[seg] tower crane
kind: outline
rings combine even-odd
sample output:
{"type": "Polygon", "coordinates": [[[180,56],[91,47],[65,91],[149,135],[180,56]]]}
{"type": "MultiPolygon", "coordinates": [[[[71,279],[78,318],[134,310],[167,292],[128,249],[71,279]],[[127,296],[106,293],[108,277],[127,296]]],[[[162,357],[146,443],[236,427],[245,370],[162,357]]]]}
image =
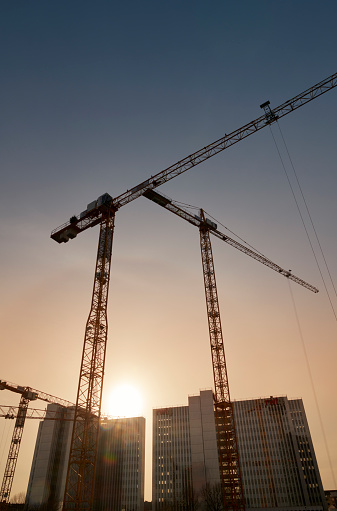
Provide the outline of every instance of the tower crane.
{"type": "Polygon", "coordinates": [[[275,271],[314,292],[319,292],[316,288],[282,268],[264,256],[246,247],[219,231],[216,224],[205,216],[204,210],[200,209],[200,215],[194,215],[179,206],[171,199],[152,190],[147,190],[143,195],[150,200],[199,228],[201,253],[205,292],[210,341],[214,383],[214,407],[216,423],[219,459],[219,466],[225,510],[231,509],[237,511],[244,511],[245,508],[234,416],[230,395],[220,314],[210,234],[212,234],[240,251],[264,264],[275,271]]]}
{"type": "Polygon", "coordinates": [[[0,492],[0,509],[3,504],[7,504],[10,498],[10,494],[12,486],[22,438],[25,421],[29,404],[31,401],[40,400],[50,403],[55,403],[65,407],[74,406],[74,404],[59,398],[34,389],[30,387],[25,387],[12,383],[6,381],[0,380],[0,390],[7,390],[21,395],[18,410],[16,416],[16,420],[10,446],[0,492]]]}
{"type": "Polygon", "coordinates": [[[90,227],[100,224],[100,230],[91,306],[86,326],[77,395],[73,434],[71,444],[64,501],[63,511],[92,509],[97,446],[98,422],[101,405],[107,334],[107,304],[110,274],[112,243],[116,213],[120,208],[142,195],[148,190],[152,190],[201,163],[260,130],[337,86],[337,72],[274,109],[270,109],[270,102],[265,102],[261,106],[265,114],[210,144],[163,170],[115,198],[106,193],[88,205],[86,209],[78,216],[72,216],[69,221],[52,231],[51,238],[60,243],[65,243],[90,227]]]}

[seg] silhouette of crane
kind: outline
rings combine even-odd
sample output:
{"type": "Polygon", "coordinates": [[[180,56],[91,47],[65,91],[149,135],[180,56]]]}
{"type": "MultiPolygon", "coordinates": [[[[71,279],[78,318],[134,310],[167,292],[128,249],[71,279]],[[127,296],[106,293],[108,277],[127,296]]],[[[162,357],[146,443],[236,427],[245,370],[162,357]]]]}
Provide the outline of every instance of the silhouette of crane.
{"type": "Polygon", "coordinates": [[[12,383],[0,380],[0,390],[8,390],[20,395],[20,402],[16,416],[16,420],[4,473],[0,493],[0,506],[5,503],[8,503],[10,498],[10,494],[12,486],[22,438],[24,426],[27,414],[28,406],[31,401],[40,400],[50,403],[55,403],[65,407],[74,406],[74,404],[62,399],[34,389],[30,387],[25,387],[12,383]]]}
{"type": "Polygon", "coordinates": [[[214,405],[217,433],[220,473],[225,509],[244,510],[245,508],[238,448],[236,435],[234,415],[231,401],[221,323],[217,289],[210,235],[212,234],[240,251],[266,265],[275,271],[314,292],[319,292],[316,288],[295,276],[289,271],[283,269],[262,255],[248,248],[217,230],[217,225],[213,221],[206,217],[204,212],[201,208],[199,215],[194,215],[185,209],[179,206],[171,199],[151,189],[143,193],[145,197],[190,223],[198,228],[200,233],[200,243],[209,332],[214,382],[214,405]]]}
{"type": "Polygon", "coordinates": [[[63,510],[68,511],[75,509],[92,509],[97,448],[98,426],[101,404],[107,336],[107,305],[110,275],[112,243],[116,213],[121,207],[137,198],[145,192],[156,188],[260,130],[337,86],[337,72],[329,77],[272,110],[268,101],[260,106],[265,111],[263,115],[172,165],[115,198],[106,193],[88,205],[86,209],[78,216],[72,216],[69,221],[52,231],[51,238],[60,243],[65,243],[90,227],[100,224],[100,229],[91,306],[86,326],[78,388],[73,432],[69,460],[63,510]]]}

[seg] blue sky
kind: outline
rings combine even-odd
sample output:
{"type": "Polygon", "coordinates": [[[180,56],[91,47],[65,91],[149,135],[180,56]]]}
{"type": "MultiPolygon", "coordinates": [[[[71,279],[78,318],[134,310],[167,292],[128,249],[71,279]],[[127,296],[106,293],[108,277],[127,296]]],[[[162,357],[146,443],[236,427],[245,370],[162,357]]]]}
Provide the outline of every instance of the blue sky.
{"type": "MultiPolygon", "coordinates": [[[[0,227],[2,356],[0,377],[68,399],[75,400],[85,321],[89,311],[98,229],[89,230],[64,247],[49,239],[50,231],[84,209],[87,204],[106,191],[114,197],[198,149],[262,115],[259,105],[268,99],[275,107],[335,72],[337,3],[305,1],[206,2],[196,1],[62,2],[4,3],[0,6],[1,67],[2,75],[0,227]]],[[[152,407],[187,404],[187,396],[212,385],[212,377],[197,230],[141,198],[121,210],[117,215],[109,308],[110,329],[104,395],[126,380],[143,393],[150,442],[152,407]]],[[[336,325],[270,133],[269,127],[163,186],[161,191],[177,200],[203,208],[270,258],[321,289],[317,297],[301,289],[293,289],[334,466],[337,462],[336,412],[331,405],[335,390],[336,325]]],[[[237,399],[276,394],[303,397],[326,490],[333,484],[286,281],[218,241],[214,241],[214,254],[232,397],[237,399]]],[[[332,274],[336,280],[336,89],[279,121],[301,183],[332,274]]],[[[37,424],[28,424],[24,439],[27,450],[19,461],[13,492],[26,488],[37,424]]],[[[14,396],[2,394],[2,403],[16,404],[14,396]]],[[[151,498],[149,464],[145,497],[151,498]]],[[[281,148],[282,140],[276,125],[272,129],[281,148]]]]}

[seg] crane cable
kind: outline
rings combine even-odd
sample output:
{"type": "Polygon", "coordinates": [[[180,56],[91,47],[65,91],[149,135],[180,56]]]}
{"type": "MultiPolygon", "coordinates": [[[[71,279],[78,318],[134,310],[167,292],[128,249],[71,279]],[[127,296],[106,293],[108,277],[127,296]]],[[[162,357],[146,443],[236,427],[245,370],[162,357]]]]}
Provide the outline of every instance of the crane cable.
{"type": "MultiPolygon", "coordinates": [[[[265,257],[264,254],[257,249],[231,230],[208,212],[204,209],[204,213],[215,222],[215,223],[220,225],[232,235],[239,240],[248,247],[255,251],[257,253],[264,257],[265,257]]],[[[183,202],[170,199],[172,203],[178,205],[183,206],[187,209],[200,210],[201,208],[197,206],[192,205],[183,202]]]]}
{"type": "MultiPolygon", "coordinates": [[[[304,228],[315,260],[327,295],[336,321],[337,321],[337,316],[328,288],[315,251],[312,241],[303,216],[293,187],[290,179],[289,174],[287,171],[275,137],[270,125],[269,128],[278,154],[285,174],[294,199],[296,206],[304,228]]],[[[284,143],[287,151],[288,156],[292,166],[296,179],[298,185],[312,226],[326,267],[334,290],[337,297],[336,290],[328,267],[326,259],[324,255],[323,250],[318,238],[317,232],[315,228],[301,187],[296,172],[283,136],[278,121],[277,123],[284,143]]]]}
{"type": "MultiPolygon", "coordinates": [[[[288,284],[299,334],[304,355],[311,386],[322,433],[329,464],[331,474],[334,487],[336,487],[336,481],[332,465],[330,453],[327,441],[324,427],[320,410],[314,382],[311,370],[308,356],[305,344],[301,326],[290,281],[288,280],[288,284]]],[[[312,251],[318,268],[333,312],[334,316],[337,322],[337,316],[326,283],[307,228],[287,170],[284,163],[273,132],[270,125],[270,130],[285,174],[301,219],[304,228],[312,251]]],[[[299,188],[302,198],[304,204],[320,250],[327,270],[334,290],[336,295],[336,289],[333,282],[322,247],[321,245],[306,201],[292,160],[286,143],[280,127],[279,123],[277,122],[281,136],[299,188]]]]}
{"type": "Polygon", "coordinates": [[[287,279],[293,307],[302,347],[309,377],[310,382],[318,416],[323,437],[323,439],[327,455],[333,483],[334,483],[334,488],[336,488],[336,481],[333,468],[329,449],[326,436],[319,405],[315,387],[308,356],[305,344],[301,326],[294,297],[292,290],[291,283],[289,279],[287,279]]]}
{"type": "Polygon", "coordinates": [[[325,265],[327,271],[333,288],[337,298],[337,293],[327,261],[322,247],[314,224],[303,192],[291,157],[284,137],[279,123],[277,123],[287,154],[294,173],[295,178],[302,198],[309,219],[318,245],[325,265]]]}

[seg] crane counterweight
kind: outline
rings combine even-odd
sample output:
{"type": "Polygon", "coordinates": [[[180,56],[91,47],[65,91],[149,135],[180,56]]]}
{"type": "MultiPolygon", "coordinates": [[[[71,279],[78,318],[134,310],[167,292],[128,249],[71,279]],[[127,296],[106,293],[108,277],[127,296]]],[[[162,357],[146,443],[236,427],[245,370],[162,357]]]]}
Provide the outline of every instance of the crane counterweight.
{"type": "Polygon", "coordinates": [[[107,193],[105,193],[96,200],[88,204],[86,210],[82,211],[79,216],[73,215],[68,222],[53,230],[50,237],[59,243],[65,243],[74,238],[81,232],[100,223],[102,215],[105,212],[114,210],[112,197],[107,193]]]}

